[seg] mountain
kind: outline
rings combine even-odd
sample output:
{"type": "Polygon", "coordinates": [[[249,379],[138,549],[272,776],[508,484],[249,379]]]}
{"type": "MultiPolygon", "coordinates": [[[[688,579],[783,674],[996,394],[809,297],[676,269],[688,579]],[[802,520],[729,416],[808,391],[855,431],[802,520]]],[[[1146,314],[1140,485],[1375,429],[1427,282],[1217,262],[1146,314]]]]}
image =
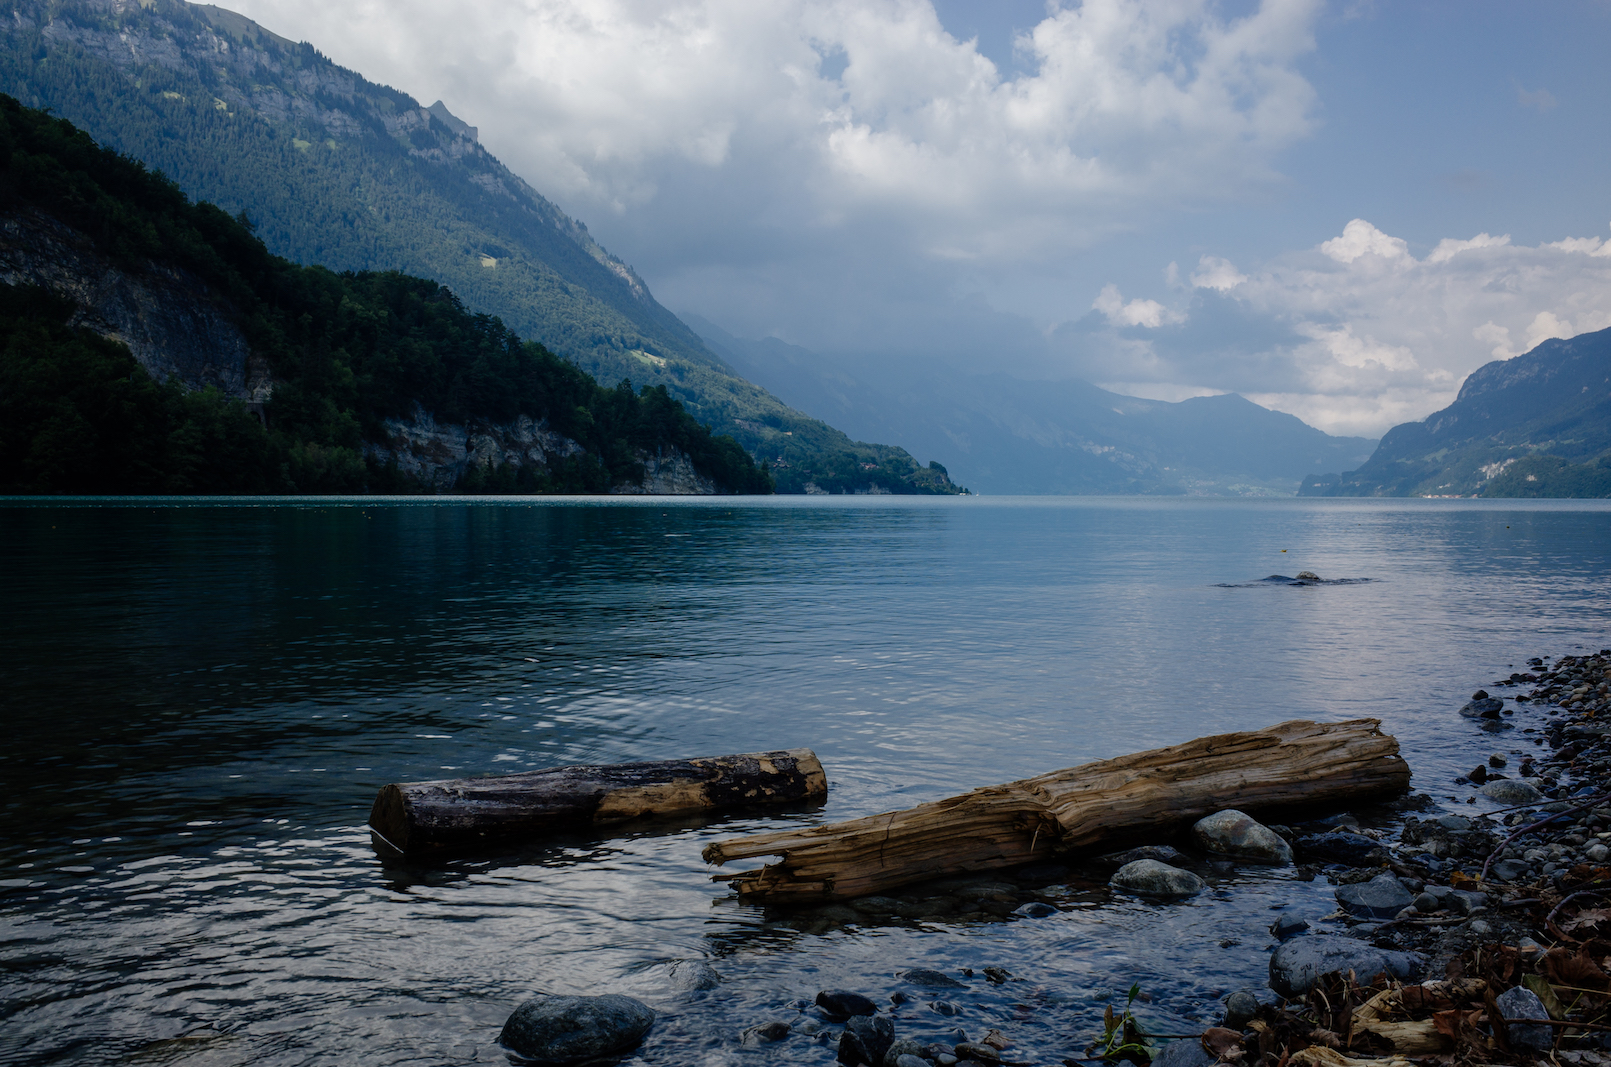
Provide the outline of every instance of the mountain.
{"type": "Polygon", "coordinates": [[[1233,394],[1172,403],[1122,396],[1082,381],[1026,381],[1002,375],[970,375],[915,361],[848,364],[772,338],[757,341],[738,338],[696,315],[683,317],[738,371],[800,408],[859,434],[900,440],[921,453],[940,457],[948,470],[978,492],[1005,493],[1270,495],[1293,493],[1305,476],[1369,457],[1374,440],[1332,437],[1287,414],[1271,411],[1233,394]]]}
{"type": "Polygon", "coordinates": [[[488,316],[472,314],[438,283],[394,272],[337,274],[274,257],[244,223],[209,203],[191,203],[171,181],[101,146],[71,124],[0,95],[0,493],[157,493],[430,491],[613,492],[771,492],[771,479],[732,438],[714,436],[660,386],[609,388],[488,316]]]}
{"type": "Polygon", "coordinates": [[[1401,424],[1388,432],[1365,464],[1352,471],[1307,479],[1300,496],[1488,496],[1611,497],[1611,328],[1566,339],[1552,339],[1517,357],[1485,364],[1466,378],[1454,403],[1419,422],[1401,424]]]}
{"type": "Polygon", "coordinates": [[[294,44],[234,12],[175,0],[13,0],[0,27],[0,90],[73,121],[102,143],[159,169],[191,196],[247,216],[271,252],[338,271],[403,271],[445,284],[469,309],[498,316],[509,327],[611,385],[624,379],[666,387],[694,416],[775,465],[779,490],[957,492],[947,478],[895,447],[857,442],[744,380],[655,299],[634,271],[484,149],[474,128],[455,117],[441,100],[429,107],[332,63],[309,44],[294,44]]]}

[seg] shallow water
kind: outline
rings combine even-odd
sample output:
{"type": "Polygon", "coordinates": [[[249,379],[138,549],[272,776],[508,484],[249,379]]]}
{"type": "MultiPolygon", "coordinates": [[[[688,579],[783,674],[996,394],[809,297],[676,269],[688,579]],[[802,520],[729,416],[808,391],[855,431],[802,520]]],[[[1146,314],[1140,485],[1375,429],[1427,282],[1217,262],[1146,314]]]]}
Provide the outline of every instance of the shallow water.
{"type": "Polygon", "coordinates": [[[858,498],[690,501],[0,502],[6,600],[0,651],[7,742],[0,749],[6,831],[0,845],[0,1063],[502,1063],[496,1033],[510,1010],[530,993],[632,992],[662,1014],[635,1063],[832,1062],[833,1046],[798,1034],[764,1051],[741,1050],[736,1032],[771,1018],[802,1022],[796,1002],[834,985],[886,1000],[908,967],[976,971],[941,1014],[924,993],[896,1011],[900,1037],[1006,1030],[1020,1059],[1050,1063],[1084,1048],[1108,998],[1139,981],[1159,1028],[1188,1026],[1232,988],[1263,985],[1274,907],[1316,918],[1331,910],[1330,886],[1257,869],[1213,873],[1214,891],[1191,903],[1160,908],[1109,895],[1094,867],[1035,886],[1062,911],[1042,920],[938,915],[912,920],[842,909],[780,914],[740,904],[708,880],[702,845],[751,830],[864,815],[1084,761],[1285,719],[1378,716],[1402,740],[1419,786],[1445,802],[1474,755],[1527,744],[1519,730],[1496,740],[1453,713],[1474,688],[1519,668],[1526,657],[1611,645],[1611,509],[1601,503],[858,498]],[[362,827],[376,788],[390,781],[798,746],[813,747],[830,773],[830,800],[819,810],[669,824],[424,866],[382,861],[362,827]],[[727,980],[709,993],[672,992],[664,966],[675,959],[708,960],[727,980]],[[1260,582],[1304,570],[1367,582],[1260,582]],[[999,986],[982,976],[987,965],[1013,973],[999,986]]]}

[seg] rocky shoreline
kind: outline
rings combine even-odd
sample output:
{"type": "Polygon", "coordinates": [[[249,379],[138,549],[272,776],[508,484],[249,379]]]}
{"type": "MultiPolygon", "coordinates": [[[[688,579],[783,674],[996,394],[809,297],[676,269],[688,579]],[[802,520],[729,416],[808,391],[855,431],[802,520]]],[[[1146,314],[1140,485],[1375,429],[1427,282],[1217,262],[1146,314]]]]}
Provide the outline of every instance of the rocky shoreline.
{"type": "MultiPolygon", "coordinates": [[[[776,920],[808,935],[854,924],[1045,919],[1068,907],[1066,886],[1096,880],[1162,908],[1205,891],[1204,877],[1252,864],[1295,868],[1296,879],[1332,883],[1337,910],[1313,922],[1287,914],[1275,918],[1267,988],[1237,990],[1189,1016],[1218,1022],[1199,1033],[1156,1033],[1138,985],[1120,1013],[1112,1007],[1063,1049],[1018,1047],[1009,1028],[955,1029],[936,1042],[932,1015],[961,1014],[953,1003],[977,985],[1005,990],[1016,978],[1001,966],[948,974],[919,968],[867,982],[864,990],[825,989],[784,1016],[737,1027],[732,1039],[741,1049],[789,1056],[790,1042],[806,1041],[847,1067],[957,1067],[1129,1061],[1161,1067],[1207,1067],[1215,1063],[1285,1067],[1350,1067],[1354,1064],[1546,1063],[1611,1067],[1611,652],[1528,661],[1529,669],[1492,684],[1511,698],[1478,690],[1458,714],[1479,721],[1500,749],[1474,759],[1473,770],[1435,789],[1445,800],[1477,804],[1477,794],[1506,807],[1472,814],[1435,814],[1440,805],[1423,790],[1373,808],[1289,825],[1263,825],[1238,811],[1203,818],[1180,842],[1151,844],[1066,867],[1050,864],[987,877],[949,879],[898,897],[868,897],[776,920]],[[927,1025],[903,1035],[919,1006],[927,1025]]],[[[563,1024],[566,1054],[531,1039],[531,1026],[506,1028],[503,1044],[516,1060],[565,1064],[630,1054],[651,1026],[654,1013],[642,1008],[574,1009],[603,1026],[589,1044],[563,1024]]],[[[667,970],[668,986],[689,990],[715,989],[722,979],[708,964],[689,960],[667,970]]],[[[555,1015],[551,997],[524,1004],[516,1016],[555,1015]]]]}

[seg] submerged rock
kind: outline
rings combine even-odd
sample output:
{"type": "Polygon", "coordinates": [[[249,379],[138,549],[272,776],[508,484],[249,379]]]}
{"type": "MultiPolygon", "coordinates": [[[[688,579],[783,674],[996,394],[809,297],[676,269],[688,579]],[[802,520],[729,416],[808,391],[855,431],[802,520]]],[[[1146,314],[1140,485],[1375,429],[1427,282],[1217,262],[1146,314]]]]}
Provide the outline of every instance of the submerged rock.
{"type": "Polygon", "coordinates": [[[789,1023],[773,1020],[747,1028],[740,1033],[741,1043],[746,1047],[758,1047],[764,1044],[780,1041],[789,1035],[792,1029],[789,1023]]]}
{"type": "Polygon", "coordinates": [[[1105,860],[1123,865],[1139,860],[1147,859],[1177,866],[1181,863],[1187,861],[1188,857],[1172,846],[1164,845],[1148,845],[1105,856],[1105,860]]]}
{"type": "Polygon", "coordinates": [[[1473,699],[1459,709],[1459,714],[1467,718],[1496,719],[1502,714],[1503,700],[1489,697],[1484,694],[1479,698],[1473,699]]]}
{"type": "Polygon", "coordinates": [[[684,960],[673,963],[668,972],[669,984],[675,989],[685,991],[699,991],[713,989],[720,985],[722,979],[719,973],[706,963],[695,960],[684,960]]]}
{"type": "Polygon", "coordinates": [[[611,994],[597,997],[567,996],[540,996],[522,1003],[506,1022],[498,1041],[520,1058],[553,1064],[579,1063],[635,1048],[654,1024],[656,1013],[632,997],[611,994]]]}
{"type": "Polygon", "coordinates": [[[902,980],[912,984],[932,988],[965,988],[964,983],[960,982],[941,972],[931,969],[919,968],[902,972],[899,976],[902,980]]]}
{"type": "Polygon", "coordinates": [[[1183,1038],[1169,1042],[1154,1054],[1151,1061],[1152,1067],[1210,1067],[1217,1062],[1217,1058],[1204,1050],[1201,1040],[1196,1038],[1183,1038]]]}
{"type": "Polygon", "coordinates": [[[1109,881],[1112,886],[1144,896],[1162,898],[1182,898],[1195,895],[1205,889],[1205,883],[1193,873],[1153,860],[1144,859],[1129,863],[1120,868],[1109,881]]]}
{"type": "Polygon", "coordinates": [[[1407,981],[1419,973],[1422,960],[1417,954],[1384,950],[1353,938],[1334,935],[1308,935],[1284,942],[1273,953],[1269,966],[1270,987],[1282,996],[1293,997],[1306,994],[1320,975],[1337,970],[1353,970],[1360,981],[1366,983],[1377,974],[1385,972],[1391,977],[1407,981]]]}
{"type": "Polygon", "coordinates": [[[1352,866],[1362,866],[1372,862],[1383,847],[1380,842],[1360,834],[1338,831],[1299,837],[1296,842],[1297,848],[1306,858],[1326,863],[1340,863],[1352,866]]]}
{"type": "Polygon", "coordinates": [[[1207,852],[1246,862],[1285,866],[1294,862],[1291,847],[1276,833],[1240,811],[1227,809],[1203,818],[1193,825],[1191,833],[1195,842],[1207,852]]]}
{"type": "Polygon", "coordinates": [[[862,1064],[875,1065],[882,1064],[885,1054],[894,1042],[894,1024],[889,1018],[858,1014],[850,1017],[840,1038],[837,1057],[840,1062],[852,1067],[862,1064]]]}
{"type": "Polygon", "coordinates": [[[829,1017],[839,1019],[857,1016],[869,1016],[877,1013],[877,1005],[869,998],[853,992],[842,990],[823,990],[816,995],[815,1004],[829,1017]]]}

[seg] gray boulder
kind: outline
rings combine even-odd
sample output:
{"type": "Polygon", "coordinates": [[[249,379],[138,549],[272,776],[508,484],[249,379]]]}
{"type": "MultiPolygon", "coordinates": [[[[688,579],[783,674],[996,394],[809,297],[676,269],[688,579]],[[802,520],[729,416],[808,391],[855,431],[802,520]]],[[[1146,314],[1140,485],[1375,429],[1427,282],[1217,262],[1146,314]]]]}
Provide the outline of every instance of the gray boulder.
{"type": "Polygon", "coordinates": [[[741,1044],[748,1048],[760,1047],[765,1044],[780,1041],[789,1035],[792,1029],[789,1023],[778,1020],[773,1020],[747,1028],[740,1033],[741,1044]]]}
{"type": "Polygon", "coordinates": [[[933,1067],[926,1058],[911,1053],[903,1053],[892,1061],[891,1067],[933,1067]]]}
{"type": "Polygon", "coordinates": [[[616,994],[593,997],[571,996],[538,996],[520,1005],[506,1022],[498,1041],[520,1058],[553,1064],[579,1063],[636,1048],[653,1025],[656,1013],[634,998],[616,994]]]}
{"type": "Polygon", "coordinates": [[[1255,995],[1250,990],[1241,990],[1231,994],[1227,999],[1224,1025],[1230,1029],[1240,1031],[1257,1015],[1260,1005],[1255,995]]]}
{"type": "Polygon", "coordinates": [[[1335,892],[1336,900],[1351,914],[1364,918],[1390,919],[1414,902],[1414,896],[1393,875],[1384,873],[1367,882],[1341,886],[1335,892]]]}
{"type": "Polygon", "coordinates": [[[965,988],[964,984],[939,971],[925,968],[919,968],[902,972],[899,976],[902,980],[912,984],[930,988],[965,988]]]}
{"type": "Polygon", "coordinates": [[[1325,863],[1340,863],[1352,866],[1363,866],[1371,863],[1384,847],[1379,841],[1359,834],[1344,832],[1330,832],[1299,837],[1296,843],[1299,850],[1306,858],[1325,863]]]}
{"type": "Polygon", "coordinates": [[[1195,895],[1205,889],[1205,883],[1193,873],[1153,860],[1144,859],[1125,864],[1109,879],[1112,886],[1144,896],[1160,898],[1182,898],[1195,895]]]}
{"type": "Polygon", "coordinates": [[[1172,1041],[1156,1052],[1151,1061],[1152,1067],[1211,1067],[1216,1061],[1216,1057],[1210,1054],[1203,1048],[1201,1040],[1196,1038],[1184,1038],[1172,1041]]]}
{"type": "Polygon", "coordinates": [[[1203,818],[1192,826],[1192,836],[1197,845],[1209,853],[1247,862],[1275,865],[1289,865],[1294,861],[1291,847],[1277,834],[1238,810],[1228,809],[1203,818]]]}
{"type": "Polygon", "coordinates": [[[1307,935],[1284,942],[1275,949],[1269,965],[1270,987],[1285,998],[1305,995],[1320,975],[1339,970],[1353,970],[1360,981],[1366,983],[1378,973],[1386,972],[1390,977],[1408,981],[1419,973],[1422,961],[1417,954],[1384,950],[1353,938],[1335,935],[1307,935]]]}
{"type": "Polygon", "coordinates": [[[1500,1012],[1507,1022],[1507,1035],[1512,1049],[1521,1049],[1538,1052],[1547,1051],[1553,1047],[1553,1035],[1551,1026],[1535,1023],[1511,1023],[1511,1019],[1545,1019],[1549,1018],[1545,1007],[1537,995],[1527,988],[1518,986],[1508,990],[1498,996],[1496,1002],[1500,1012]]]}
{"type": "Polygon", "coordinates": [[[1485,696],[1471,701],[1459,708],[1459,714],[1467,718],[1496,719],[1502,714],[1503,700],[1485,696]]]}
{"type": "Polygon", "coordinates": [[[668,972],[669,984],[675,989],[683,991],[700,991],[714,989],[721,983],[721,975],[709,965],[701,961],[693,960],[683,960],[672,964],[668,972]]]}
{"type": "Polygon", "coordinates": [[[841,1019],[852,1016],[871,1015],[877,1013],[877,1005],[865,996],[847,990],[823,990],[816,995],[815,1002],[824,1014],[832,1018],[841,1019]]]}
{"type": "Polygon", "coordinates": [[[1515,779],[1501,779],[1487,782],[1480,790],[1483,796],[1507,805],[1520,805],[1537,803],[1543,799],[1543,794],[1529,783],[1515,779]]]}
{"type": "Polygon", "coordinates": [[[885,1054],[894,1042],[894,1023],[886,1016],[855,1015],[848,1020],[839,1041],[837,1059],[848,1067],[856,1067],[861,1064],[882,1065],[885,1054]]]}
{"type": "MultiPolygon", "coordinates": [[[[910,1039],[900,1039],[894,1041],[885,1052],[882,1063],[883,1067],[899,1067],[899,1061],[902,1056],[915,1056],[922,1060],[923,1045],[918,1042],[910,1039]]],[[[925,1060],[924,1067],[929,1067],[925,1060]]]]}

